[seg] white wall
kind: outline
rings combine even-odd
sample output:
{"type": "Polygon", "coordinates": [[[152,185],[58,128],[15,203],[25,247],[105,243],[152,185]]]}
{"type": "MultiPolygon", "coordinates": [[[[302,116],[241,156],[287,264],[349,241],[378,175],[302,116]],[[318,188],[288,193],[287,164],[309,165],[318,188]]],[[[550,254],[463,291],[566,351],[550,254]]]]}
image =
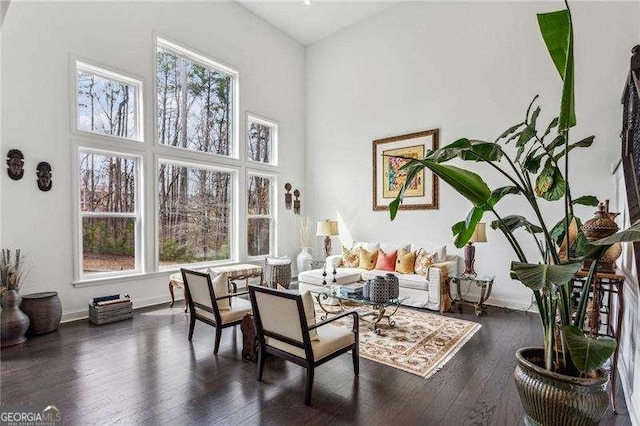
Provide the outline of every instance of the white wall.
{"type": "MultiPolygon", "coordinates": [[[[334,217],[336,209],[341,213],[356,240],[425,241],[448,244],[453,252],[450,225],[466,217],[470,204],[441,182],[440,209],[436,211],[404,211],[391,223],[387,212],[373,212],[371,206],[372,140],[380,138],[434,128],[440,128],[442,145],[464,136],[492,140],[505,129],[523,119],[526,107],[535,94],[541,94],[544,125],[557,113],[561,82],[542,42],[536,22],[536,13],[561,9],[561,3],[500,2],[491,3],[410,2],[394,6],[367,20],[324,39],[307,48],[307,160],[306,186],[313,195],[312,212],[317,218],[334,217]]],[[[572,156],[571,176],[574,196],[593,194],[602,199],[614,197],[610,166],[618,157],[621,116],[620,95],[628,64],[629,52],[638,35],[637,3],[582,3],[574,3],[577,110],[579,125],[572,133],[574,140],[595,133],[598,142],[591,148],[572,156]]],[[[492,299],[495,304],[526,308],[530,303],[530,292],[508,277],[508,264],[515,256],[502,236],[489,229],[489,243],[476,245],[476,270],[497,276],[492,299]]],[[[524,213],[533,220],[533,215],[515,198],[508,198],[498,207],[501,214],[524,213]]],[[[487,169],[468,163],[467,167],[476,168],[494,188],[508,184],[487,169]]],[[[551,226],[563,215],[560,206],[541,201],[551,226]]],[[[538,259],[527,234],[522,234],[532,261],[538,259]]],[[[586,219],[591,217],[593,208],[580,208],[577,213],[586,219]]]]}
{"type": "MultiPolygon", "coordinates": [[[[289,182],[303,191],[304,113],[304,47],[233,2],[52,2],[48,3],[14,2],[2,28],[2,155],[12,148],[20,148],[25,154],[25,177],[20,181],[9,181],[3,166],[0,175],[2,209],[1,222],[3,247],[20,247],[29,254],[31,272],[22,292],[57,290],[60,294],[66,318],[86,314],[87,301],[91,296],[125,292],[130,293],[137,306],[168,300],[167,273],[138,280],[85,288],[74,288],[71,284],[73,275],[72,220],[75,211],[72,202],[72,165],[71,132],[70,102],[73,102],[69,64],[70,53],[142,77],[145,85],[145,132],[148,156],[153,143],[153,31],[240,69],[240,142],[244,142],[245,110],[279,121],[280,161],[279,183],[289,182]],[[49,193],[39,191],[35,183],[35,165],[44,160],[52,163],[54,186],[49,193]]],[[[280,254],[295,255],[298,248],[295,218],[284,209],[283,197],[278,196],[280,254]]]]}

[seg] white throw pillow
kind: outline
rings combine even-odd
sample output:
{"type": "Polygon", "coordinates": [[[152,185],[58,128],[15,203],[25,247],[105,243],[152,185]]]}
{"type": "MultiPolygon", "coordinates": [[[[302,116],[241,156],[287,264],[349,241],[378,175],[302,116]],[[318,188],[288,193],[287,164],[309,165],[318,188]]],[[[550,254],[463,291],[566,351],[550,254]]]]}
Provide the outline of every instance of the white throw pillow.
{"type": "MultiPolygon", "coordinates": [[[[209,272],[211,276],[212,280],[213,288],[215,297],[218,298],[229,294],[228,281],[228,277],[227,273],[223,273],[219,274],[214,272],[210,270],[209,272]]],[[[224,299],[217,300],[218,309],[222,311],[227,311],[231,310],[231,305],[229,297],[224,299]]]]}
{"type": "Polygon", "coordinates": [[[353,247],[356,248],[362,248],[368,251],[368,252],[372,252],[380,248],[380,243],[378,242],[356,242],[353,247]]]}
{"type": "MultiPolygon", "coordinates": [[[[305,315],[307,321],[308,327],[316,324],[314,303],[312,294],[308,291],[301,294],[305,315]]],[[[309,331],[309,335],[311,340],[318,341],[320,340],[317,332],[317,328],[309,331]]]]}
{"type": "Polygon", "coordinates": [[[391,243],[381,242],[380,245],[380,249],[386,253],[391,253],[395,251],[399,251],[403,249],[408,252],[411,248],[411,244],[399,243],[391,243]]]}

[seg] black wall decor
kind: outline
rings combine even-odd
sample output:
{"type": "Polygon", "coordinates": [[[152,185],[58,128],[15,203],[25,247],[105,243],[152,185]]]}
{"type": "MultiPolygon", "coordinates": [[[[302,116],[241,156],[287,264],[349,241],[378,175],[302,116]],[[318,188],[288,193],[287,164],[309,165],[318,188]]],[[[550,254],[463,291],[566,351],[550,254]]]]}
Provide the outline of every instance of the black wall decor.
{"type": "Polygon", "coordinates": [[[51,165],[47,162],[42,161],[37,166],[37,180],[38,188],[42,191],[49,191],[52,187],[52,170],[51,165]]]}
{"type": "Polygon", "coordinates": [[[10,149],[7,155],[7,159],[6,163],[8,166],[7,171],[10,178],[14,180],[19,180],[23,177],[24,173],[24,168],[23,170],[24,162],[24,155],[20,150],[16,149],[10,149]]]}
{"type": "Polygon", "coordinates": [[[299,199],[300,195],[300,192],[297,188],[293,193],[295,199],[293,203],[293,210],[294,214],[299,215],[300,213],[300,205],[301,203],[299,199]]]}
{"type": "Polygon", "coordinates": [[[286,191],[285,196],[285,207],[287,210],[291,210],[292,206],[292,196],[290,192],[292,188],[291,184],[287,182],[284,187],[286,191]]]}

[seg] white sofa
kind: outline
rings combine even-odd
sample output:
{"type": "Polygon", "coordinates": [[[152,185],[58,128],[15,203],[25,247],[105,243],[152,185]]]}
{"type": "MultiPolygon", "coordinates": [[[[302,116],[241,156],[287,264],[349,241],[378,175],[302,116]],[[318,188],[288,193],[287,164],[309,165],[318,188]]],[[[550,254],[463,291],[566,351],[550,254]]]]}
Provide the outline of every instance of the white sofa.
{"type": "MultiPolygon", "coordinates": [[[[423,249],[429,253],[438,252],[437,262],[431,266],[426,277],[418,274],[407,274],[393,273],[398,277],[400,286],[400,297],[408,297],[402,305],[441,311],[448,309],[450,301],[446,285],[447,274],[457,272],[459,265],[459,257],[446,255],[446,247],[426,244],[414,244],[361,242],[354,245],[354,247],[363,247],[370,251],[379,246],[385,253],[389,253],[400,248],[409,246],[412,252],[423,249]],[[442,298],[443,290],[446,301],[442,298]]],[[[347,268],[339,266],[343,255],[333,255],[326,258],[326,268],[307,271],[303,272],[298,275],[299,286],[301,290],[309,289],[313,286],[322,286],[324,280],[328,285],[332,284],[334,267],[336,272],[336,284],[341,285],[364,281],[374,278],[379,275],[383,276],[391,272],[379,270],[366,270],[358,268],[347,268]],[[322,275],[326,270],[326,278],[322,275]]]]}

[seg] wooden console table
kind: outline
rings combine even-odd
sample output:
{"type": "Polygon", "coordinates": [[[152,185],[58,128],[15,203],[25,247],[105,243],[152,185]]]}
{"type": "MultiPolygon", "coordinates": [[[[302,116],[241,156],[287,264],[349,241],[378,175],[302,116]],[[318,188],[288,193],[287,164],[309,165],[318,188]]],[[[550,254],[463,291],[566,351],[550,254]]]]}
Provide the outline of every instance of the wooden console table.
{"type": "MultiPolygon", "coordinates": [[[[585,325],[585,330],[591,337],[604,336],[615,338],[617,345],[611,361],[610,377],[611,381],[610,394],[610,400],[612,411],[616,414],[616,391],[618,358],[624,311],[624,276],[616,272],[597,272],[593,288],[590,292],[589,299],[592,305],[587,311],[585,325]],[[614,305],[613,301],[615,294],[617,300],[614,305]]],[[[572,281],[572,290],[581,290],[585,283],[588,271],[580,270],[574,277],[572,281]]]]}

